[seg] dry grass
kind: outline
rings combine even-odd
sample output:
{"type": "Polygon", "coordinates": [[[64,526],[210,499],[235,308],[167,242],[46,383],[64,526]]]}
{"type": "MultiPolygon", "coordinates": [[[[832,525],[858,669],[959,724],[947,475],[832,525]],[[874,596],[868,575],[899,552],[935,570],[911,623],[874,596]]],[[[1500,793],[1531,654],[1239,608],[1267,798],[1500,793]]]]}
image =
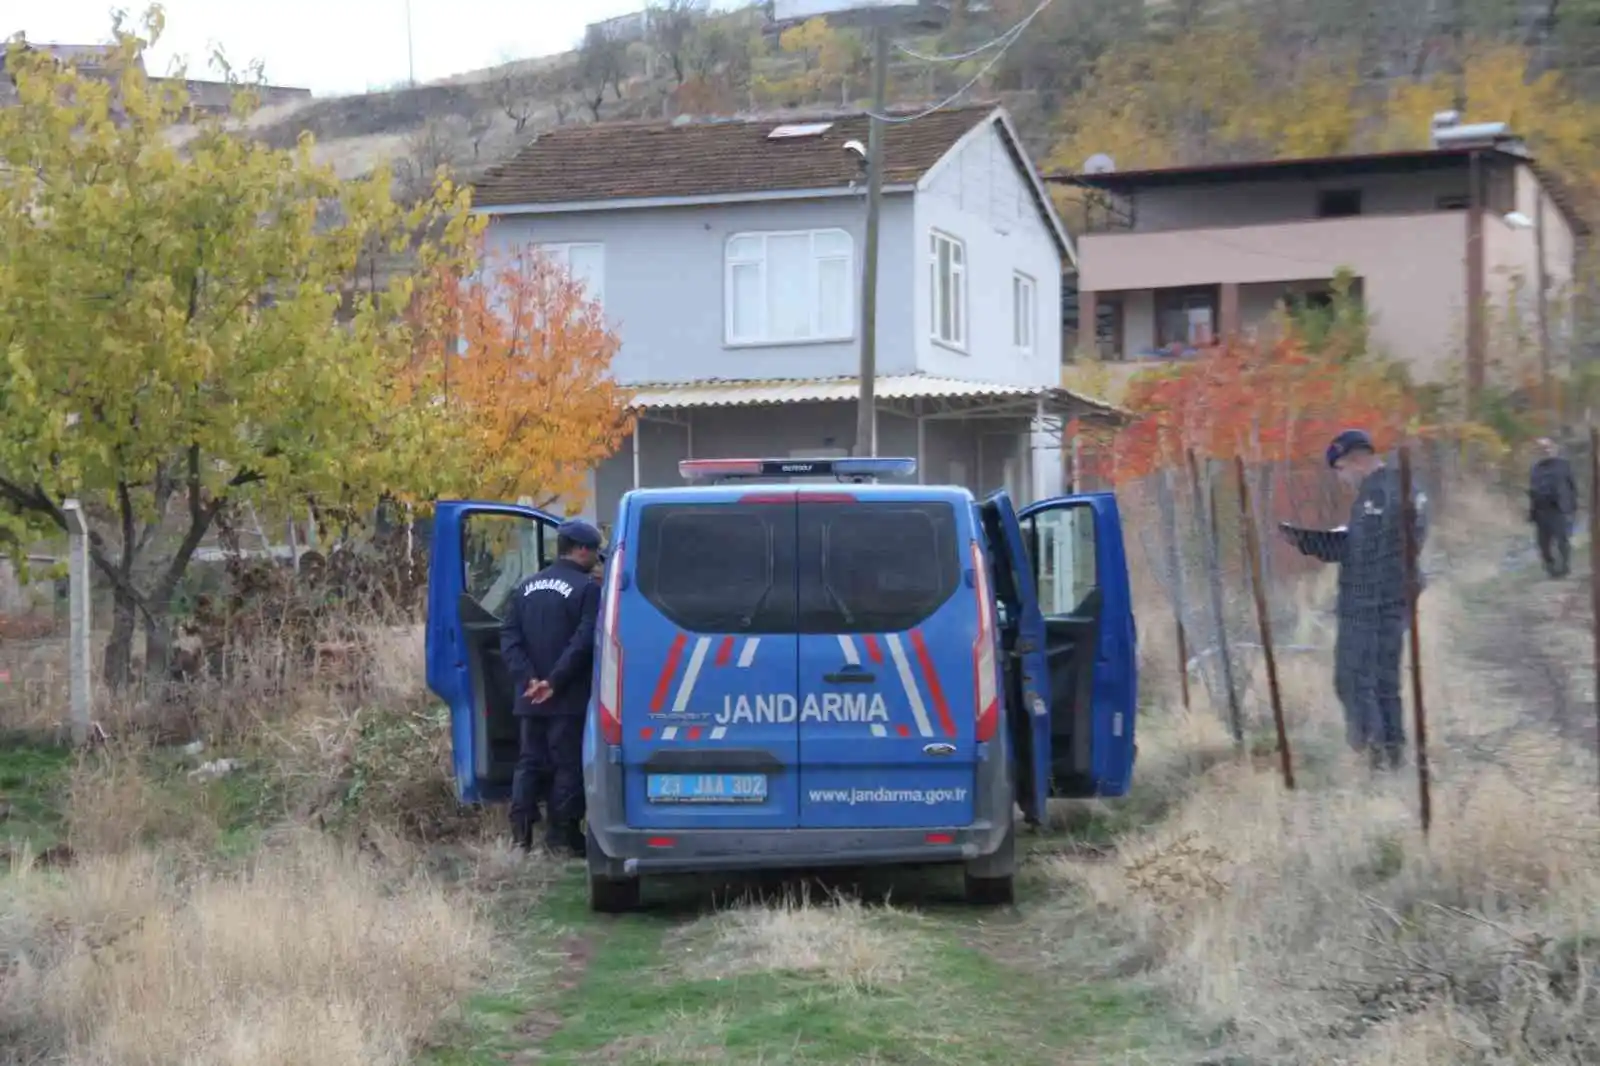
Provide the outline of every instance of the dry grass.
{"type": "MultiPolygon", "coordinates": [[[[1197,690],[1196,713],[1149,712],[1141,721],[1140,787],[1167,791],[1171,810],[1160,822],[1126,834],[1112,863],[1052,859],[1047,876],[1090,909],[1064,902],[1056,920],[1079,922],[1096,915],[1120,931],[1133,952],[1200,1023],[1230,1033],[1240,1052],[1262,1062],[1412,1066],[1600,1062],[1600,829],[1594,756],[1538,720],[1555,696],[1530,684],[1502,688],[1504,664],[1488,663],[1472,650],[1518,619],[1489,612],[1459,591],[1498,572],[1509,523],[1485,506],[1473,518],[1477,554],[1462,540],[1441,543],[1421,627],[1435,774],[1432,833],[1420,833],[1415,772],[1375,776],[1342,748],[1342,727],[1326,656],[1286,662],[1284,686],[1300,788],[1285,791],[1273,756],[1234,761],[1218,714],[1197,690]]],[[[1571,634],[1550,633],[1549,642],[1562,645],[1571,634]]]]}
{"type": "Polygon", "coordinates": [[[686,969],[698,977],[722,977],[745,973],[776,972],[815,975],[833,985],[853,990],[867,990],[903,981],[919,947],[913,931],[890,925],[893,917],[886,908],[871,908],[852,898],[841,897],[819,904],[803,889],[774,902],[745,902],[686,929],[681,948],[692,959],[686,969]]]}
{"type": "Polygon", "coordinates": [[[60,877],[24,866],[1,884],[0,953],[15,960],[9,978],[0,985],[0,1042],[17,1053],[81,1065],[199,1063],[345,1066],[404,1062],[469,989],[489,955],[488,932],[469,901],[453,897],[429,881],[375,864],[321,836],[298,832],[265,849],[248,868],[234,873],[186,876],[174,864],[148,851],[89,860],[60,877]]]}

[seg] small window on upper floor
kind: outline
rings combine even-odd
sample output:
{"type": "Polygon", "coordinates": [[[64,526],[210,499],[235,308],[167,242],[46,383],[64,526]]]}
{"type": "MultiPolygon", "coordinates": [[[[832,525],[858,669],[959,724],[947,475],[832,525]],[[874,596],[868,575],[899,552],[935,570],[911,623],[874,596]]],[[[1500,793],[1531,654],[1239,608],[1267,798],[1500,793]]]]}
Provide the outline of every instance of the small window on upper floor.
{"type": "Polygon", "coordinates": [[[725,343],[729,345],[758,345],[851,340],[854,335],[856,297],[852,236],[841,228],[810,231],[740,233],[732,236],[726,246],[725,281],[725,343]]]}
{"type": "Polygon", "coordinates": [[[1318,192],[1317,214],[1319,218],[1335,218],[1356,216],[1362,214],[1362,197],[1360,189],[1345,189],[1341,190],[1322,190],[1318,192]]]}
{"type": "Polygon", "coordinates": [[[965,351],[967,340],[967,299],[965,245],[959,239],[934,230],[930,235],[929,269],[930,281],[931,335],[936,342],[965,351]]]}
{"type": "Polygon", "coordinates": [[[1036,313],[1036,285],[1033,278],[1021,272],[1013,274],[1013,346],[1019,353],[1028,354],[1033,353],[1036,313]]]}
{"type": "Polygon", "coordinates": [[[553,243],[537,245],[537,250],[549,261],[567,272],[572,281],[582,286],[585,299],[604,306],[605,285],[604,276],[604,247],[601,243],[575,242],[571,243],[553,243]]]}

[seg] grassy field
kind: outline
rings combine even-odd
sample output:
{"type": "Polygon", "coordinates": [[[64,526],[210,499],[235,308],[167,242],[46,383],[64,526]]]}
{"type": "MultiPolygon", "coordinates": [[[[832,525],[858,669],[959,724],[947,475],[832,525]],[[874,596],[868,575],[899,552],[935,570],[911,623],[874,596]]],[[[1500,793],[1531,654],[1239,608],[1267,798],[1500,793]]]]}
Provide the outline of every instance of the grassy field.
{"type": "Polygon", "coordinates": [[[1600,1062],[1600,844],[1585,582],[1551,582],[1504,554],[1521,529],[1500,528],[1490,549],[1451,548],[1446,577],[1427,593],[1423,656],[1433,731],[1435,825],[1421,835],[1413,774],[1374,778],[1344,753],[1324,660],[1305,655],[1286,664],[1284,681],[1300,787],[1285,791],[1269,748],[1238,758],[1211,707],[1171,708],[1170,651],[1147,639],[1138,789],[1124,802],[1060,805],[1047,832],[1029,835],[1016,908],[969,910],[952,871],[794,879],[684,880],[651,887],[643,913],[600,920],[585,909],[581,865],[518,859],[499,838],[500,818],[455,811],[444,776],[444,719],[406,669],[391,664],[356,704],[309,688],[287,704],[231,704],[200,754],[141,746],[128,733],[81,757],[16,737],[0,751],[0,839],[10,873],[0,874],[0,1063],[326,1065],[359,1063],[1060,1064],[1568,1064],[1600,1062]],[[242,759],[242,768],[216,779],[198,771],[219,753],[242,759]]]}

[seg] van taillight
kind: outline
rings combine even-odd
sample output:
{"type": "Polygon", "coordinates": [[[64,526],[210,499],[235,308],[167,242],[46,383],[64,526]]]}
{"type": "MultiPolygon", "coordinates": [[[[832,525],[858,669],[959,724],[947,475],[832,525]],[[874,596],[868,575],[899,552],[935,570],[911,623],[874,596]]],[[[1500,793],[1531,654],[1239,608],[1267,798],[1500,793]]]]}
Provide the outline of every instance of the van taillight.
{"type": "Polygon", "coordinates": [[[608,560],[602,619],[603,631],[600,641],[600,661],[598,703],[600,724],[603,738],[607,744],[618,745],[622,742],[621,702],[623,665],[619,631],[621,581],[624,565],[623,550],[617,549],[608,560]]]}
{"type": "Polygon", "coordinates": [[[982,549],[974,540],[971,544],[971,557],[975,575],[974,586],[977,600],[978,633],[973,649],[976,724],[974,737],[978,743],[992,740],[997,730],[999,718],[999,696],[996,675],[995,644],[995,619],[988,581],[987,565],[982,549]]]}

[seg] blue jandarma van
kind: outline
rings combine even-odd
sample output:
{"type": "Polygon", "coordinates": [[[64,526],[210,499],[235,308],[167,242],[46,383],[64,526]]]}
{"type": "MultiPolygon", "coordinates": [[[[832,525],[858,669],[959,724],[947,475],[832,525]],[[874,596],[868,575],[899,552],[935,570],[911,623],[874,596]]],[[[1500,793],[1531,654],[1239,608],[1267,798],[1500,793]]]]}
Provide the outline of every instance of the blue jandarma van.
{"type": "MultiPolygon", "coordinates": [[[[684,487],[633,491],[622,497],[607,566],[584,748],[591,906],[605,912],[635,907],[643,874],[878,864],[962,863],[968,899],[982,904],[1010,901],[1016,864],[1014,803],[1031,824],[1044,819],[1047,797],[1117,797],[1128,791],[1135,757],[1136,651],[1125,550],[1116,499],[1105,493],[1059,497],[1016,511],[1004,492],[979,502],[965,489],[907,483],[916,463],[908,459],[686,460],[684,487]]],[[[451,708],[455,775],[464,803],[506,799],[517,752],[511,685],[499,651],[499,624],[512,590],[554,558],[556,516],[509,504],[448,500],[437,505],[430,573],[427,664],[429,686],[451,708]]]]}

